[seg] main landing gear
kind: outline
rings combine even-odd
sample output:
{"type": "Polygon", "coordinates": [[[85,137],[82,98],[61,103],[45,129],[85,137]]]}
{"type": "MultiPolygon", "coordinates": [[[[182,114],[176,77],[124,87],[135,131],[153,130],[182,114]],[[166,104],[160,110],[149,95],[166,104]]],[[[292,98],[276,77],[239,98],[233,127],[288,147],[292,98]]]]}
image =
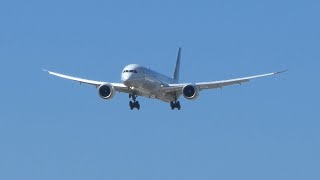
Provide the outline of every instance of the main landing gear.
{"type": "Polygon", "coordinates": [[[137,96],[134,94],[129,94],[129,98],[132,98],[133,101],[130,101],[129,104],[131,110],[134,110],[132,109],[137,108],[139,111],[140,107],[139,101],[136,101],[137,96]]]}
{"type": "Polygon", "coordinates": [[[176,107],[179,111],[181,108],[181,106],[179,101],[171,101],[170,104],[172,110],[174,110],[176,107]]]}

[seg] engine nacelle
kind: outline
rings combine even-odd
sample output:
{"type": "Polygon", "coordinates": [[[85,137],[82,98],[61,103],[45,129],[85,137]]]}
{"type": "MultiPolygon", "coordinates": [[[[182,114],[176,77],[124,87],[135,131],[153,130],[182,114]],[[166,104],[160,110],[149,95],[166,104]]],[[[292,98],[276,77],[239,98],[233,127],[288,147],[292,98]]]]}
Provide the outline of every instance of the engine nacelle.
{"type": "Polygon", "coordinates": [[[198,97],[199,93],[199,90],[197,86],[190,84],[189,85],[185,85],[182,89],[182,93],[185,98],[187,99],[194,100],[198,97]]]}
{"type": "Polygon", "coordinates": [[[113,86],[110,84],[101,84],[103,85],[99,86],[98,91],[100,97],[104,99],[109,99],[113,98],[114,94],[115,94],[115,90],[113,86]]]}

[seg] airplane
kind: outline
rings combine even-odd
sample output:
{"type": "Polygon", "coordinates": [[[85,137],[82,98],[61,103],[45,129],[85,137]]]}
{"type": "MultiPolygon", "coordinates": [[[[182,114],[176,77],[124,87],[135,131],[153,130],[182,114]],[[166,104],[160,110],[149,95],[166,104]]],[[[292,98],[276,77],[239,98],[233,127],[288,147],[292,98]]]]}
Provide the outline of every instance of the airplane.
{"type": "Polygon", "coordinates": [[[172,110],[176,109],[181,110],[181,104],[178,100],[181,95],[188,100],[196,100],[201,90],[223,88],[221,87],[247,82],[252,79],[279,74],[288,70],[239,78],[207,82],[185,83],[179,83],[181,51],[181,48],[179,48],[175,67],[173,76],[171,77],[164,75],[150,69],[137,64],[129,64],[122,70],[121,79],[122,83],[115,83],[102,81],[98,81],[80,78],[54,72],[42,69],[52,75],[82,83],[96,86],[99,95],[102,99],[109,100],[113,98],[116,92],[128,93],[132,101],[129,102],[129,106],[132,111],[135,107],[138,111],[140,108],[140,104],[137,98],[139,96],[161,100],[170,104],[172,110]]]}

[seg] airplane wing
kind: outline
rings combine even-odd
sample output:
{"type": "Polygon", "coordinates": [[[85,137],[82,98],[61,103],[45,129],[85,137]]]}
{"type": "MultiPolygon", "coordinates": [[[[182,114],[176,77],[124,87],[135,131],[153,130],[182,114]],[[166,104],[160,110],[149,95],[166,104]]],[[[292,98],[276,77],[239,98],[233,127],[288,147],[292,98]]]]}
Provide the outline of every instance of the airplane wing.
{"type": "Polygon", "coordinates": [[[246,77],[233,79],[216,81],[210,82],[189,83],[177,84],[170,84],[167,86],[162,87],[162,91],[167,92],[181,91],[184,86],[190,84],[192,84],[198,87],[200,91],[202,90],[209,89],[222,88],[222,87],[231,85],[236,84],[241,84],[245,82],[247,82],[252,79],[268,76],[279,74],[288,71],[286,70],[284,71],[282,71],[264,74],[246,77]]]}
{"type": "Polygon", "coordinates": [[[113,87],[114,85],[115,90],[121,92],[126,92],[126,93],[130,92],[126,86],[122,83],[112,83],[99,81],[91,80],[75,77],[62,74],[50,71],[43,69],[46,73],[47,72],[52,75],[60,77],[66,79],[75,81],[81,83],[86,84],[93,85],[97,87],[98,87],[103,84],[107,84],[107,83],[112,85],[113,87]]]}

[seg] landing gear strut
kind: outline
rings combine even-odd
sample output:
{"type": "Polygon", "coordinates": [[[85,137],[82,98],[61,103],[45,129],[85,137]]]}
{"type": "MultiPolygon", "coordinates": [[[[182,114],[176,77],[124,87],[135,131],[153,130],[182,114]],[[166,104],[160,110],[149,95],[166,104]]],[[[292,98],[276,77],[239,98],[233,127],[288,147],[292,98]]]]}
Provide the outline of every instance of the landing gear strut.
{"type": "Polygon", "coordinates": [[[132,109],[137,108],[139,111],[140,107],[139,101],[136,101],[137,96],[134,94],[129,94],[129,98],[132,98],[133,101],[130,101],[129,104],[131,110],[134,110],[132,109]]]}

